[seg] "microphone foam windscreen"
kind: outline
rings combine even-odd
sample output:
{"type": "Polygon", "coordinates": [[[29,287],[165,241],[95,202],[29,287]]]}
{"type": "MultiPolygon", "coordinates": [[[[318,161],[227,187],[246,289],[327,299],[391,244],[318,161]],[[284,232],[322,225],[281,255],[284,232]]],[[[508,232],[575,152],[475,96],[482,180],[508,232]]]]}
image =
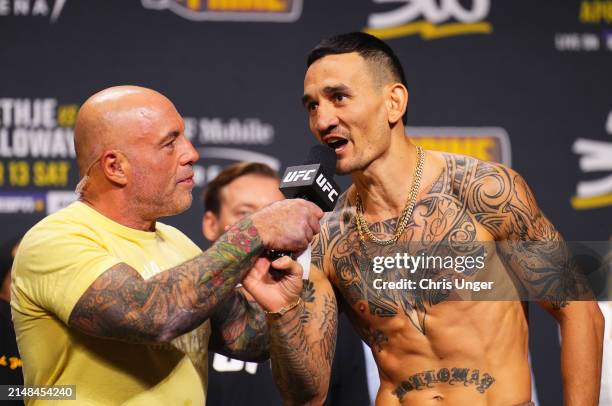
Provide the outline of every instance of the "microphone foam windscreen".
{"type": "Polygon", "coordinates": [[[307,159],[304,163],[305,165],[312,164],[321,164],[322,167],[326,174],[334,176],[336,164],[337,159],[335,151],[331,148],[325,145],[319,144],[312,147],[309,152],[307,159]]]}

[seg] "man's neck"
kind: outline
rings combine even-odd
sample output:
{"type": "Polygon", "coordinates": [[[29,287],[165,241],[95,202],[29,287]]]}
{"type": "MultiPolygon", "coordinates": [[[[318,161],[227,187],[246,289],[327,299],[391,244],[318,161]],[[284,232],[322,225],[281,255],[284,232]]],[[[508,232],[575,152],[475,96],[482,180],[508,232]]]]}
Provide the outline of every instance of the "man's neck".
{"type": "Polygon", "coordinates": [[[80,201],[86,204],[104,216],[126,227],[142,231],[155,231],[156,221],[143,219],[136,215],[137,211],[132,208],[128,202],[124,202],[122,198],[118,196],[115,198],[98,199],[85,196],[81,196],[80,201]]]}
{"type": "Polygon", "coordinates": [[[398,216],[404,208],[414,179],[414,171],[417,164],[417,153],[415,145],[405,136],[399,137],[395,136],[391,143],[389,148],[384,154],[369,165],[366,169],[353,173],[353,182],[362,202],[365,212],[377,220],[398,216]]]}

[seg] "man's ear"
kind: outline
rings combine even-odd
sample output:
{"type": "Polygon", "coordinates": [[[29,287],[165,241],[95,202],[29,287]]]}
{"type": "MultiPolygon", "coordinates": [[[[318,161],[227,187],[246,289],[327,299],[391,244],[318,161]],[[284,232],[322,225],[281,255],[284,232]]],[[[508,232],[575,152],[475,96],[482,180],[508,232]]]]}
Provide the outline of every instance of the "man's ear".
{"type": "Polygon", "coordinates": [[[212,242],[216,240],[220,236],[219,227],[219,220],[213,212],[209,210],[205,212],[202,221],[202,233],[206,239],[212,242]]]}
{"type": "Polygon", "coordinates": [[[102,169],[105,176],[108,179],[112,182],[121,186],[127,185],[128,181],[128,173],[130,168],[129,163],[125,155],[118,151],[112,150],[104,153],[101,159],[102,169]]]}
{"type": "Polygon", "coordinates": [[[387,89],[388,94],[387,95],[388,119],[389,123],[393,125],[402,120],[402,118],[406,111],[409,97],[408,91],[404,85],[400,83],[392,83],[387,89]]]}

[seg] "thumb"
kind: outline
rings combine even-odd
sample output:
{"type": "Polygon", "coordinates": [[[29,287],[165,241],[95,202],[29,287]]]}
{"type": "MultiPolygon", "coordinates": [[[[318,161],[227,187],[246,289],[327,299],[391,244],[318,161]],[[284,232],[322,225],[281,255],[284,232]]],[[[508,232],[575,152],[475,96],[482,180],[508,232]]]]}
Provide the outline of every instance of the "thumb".
{"type": "Polygon", "coordinates": [[[280,270],[289,275],[295,275],[301,277],[303,273],[303,270],[300,264],[289,256],[284,256],[280,258],[271,263],[271,267],[275,269],[280,270]]]}
{"type": "Polygon", "coordinates": [[[254,264],[252,268],[249,272],[249,274],[255,274],[252,276],[256,276],[260,277],[264,275],[268,272],[270,266],[270,262],[267,258],[263,257],[259,257],[254,264]]]}
{"type": "Polygon", "coordinates": [[[292,267],[292,262],[294,262],[290,256],[286,255],[284,255],[273,261],[271,264],[272,267],[279,270],[288,270],[292,267]]]}

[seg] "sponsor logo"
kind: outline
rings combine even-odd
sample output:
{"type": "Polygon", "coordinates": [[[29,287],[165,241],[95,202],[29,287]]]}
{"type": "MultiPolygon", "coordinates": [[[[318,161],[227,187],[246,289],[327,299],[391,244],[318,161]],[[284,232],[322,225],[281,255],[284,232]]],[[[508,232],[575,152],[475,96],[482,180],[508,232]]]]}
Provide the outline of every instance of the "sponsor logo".
{"type": "Polygon", "coordinates": [[[489,161],[498,162],[511,167],[511,152],[510,141],[507,133],[503,128],[497,127],[406,127],[406,133],[415,144],[427,149],[472,156],[478,159],[489,161]]]}
{"type": "Polygon", "coordinates": [[[142,4],[146,9],[163,10],[169,10],[182,17],[194,21],[238,21],[261,22],[293,22],[298,20],[302,11],[302,0],[142,0],[142,4]]]}
{"type": "MultiPolygon", "coordinates": [[[[580,170],[584,173],[605,173],[592,179],[580,181],[577,185],[576,193],[571,199],[571,204],[573,208],[579,210],[600,208],[606,206],[612,206],[612,141],[603,141],[579,138],[574,143],[572,147],[572,151],[580,156],[579,164],[580,170]]],[[[606,132],[612,137],[612,110],[608,116],[606,126],[606,132]]]]}
{"type": "Polygon", "coordinates": [[[295,182],[300,180],[301,179],[305,181],[312,180],[312,176],[316,173],[317,169],[310,169],[308,170],[304,170],[288,171],[283,179],[283,182],[295,182]]]}
{"type": "Polygon", "coordinates": [[[225,121],[218,118],[202,118],[198,119],[190,118],[185,118],[186,134],[193,141],[208,145],[224,144],[268,145],[273,143],[274,139],[274,127],[270,124],[264,123],[256,118],[249,118],[242,120],[235,118],[225,121]]]}
{"type": "Polygon", "coordinates": [[[578,9],[578,22],[584,27],[589,29],[589,31],[583,32],[559,32],[555,34],[554,41],[555,47],[557,51],[566,52],[592,52],[602,50],[612,51],[612,0],[582,0],[578,9]],[[600,28],[599,31],[593,32],[592,28],[600,28]]]}
{"type": "Polygon", "coordinates": [[[579,18],[579,22],[586,24],[599,24],[603,23],[612,24],[612,1],[590,0],[592,1],[582,1],[580,5],[579,18]]]}
{"type": "Polygon", "coordinates": [[[291,183],[297,183],[297,186],[305,186],[313,184],[313,180],[319,188],[324,196],[325,194],[331,203],[335,203],[335,200],[339,194],[332,182],[328,180],[322,171],[318,172],[321,168],[319,164],[305,166],[305,169],[297,169],[301,167],[288,167],[282,180],[281,189],[285,188],[292,187],[291,183]]]}
{"type": "Polygon", "coordinates": [[[0,192],[0,214],[6,214],[27,213],[25,214],[39,213],[43,212],[45,208],[45,196],[44,192],[0,192]]]}
{"type": "Polygon", "coordinates": [[[338,193],[334,188],[333,186],[325,177],[322,172],[317,178],[316,181],[317,184],[321,189],[323,193],[327,193],[327,196],[330,202],[334,203],[335,199],[338,195],[338,193]]]}
{"type": "Polygon", "coordinates": [[[71,191],[65,191],[56,190],[45,192],[4,192],[0,193],[0,214],[23,213],[40,213],[44,212],[48,215],[53,213],[67,206],[77,200],[77,195],[71,191]]]}
{"type": "Polygon", "coordinates": [[[333,178],[329,179],[326,177],[321,164],[310,164],[288,167],[285,171],[280,185],[280,189],[286,198],[293,198],[298,197],[307,199],[321,207],[324,211],[328,211],[332,210],[336,203],[339,193],[340,187],[334,182],[333,178]]]}
{"type": "MultiPolygon", "coordinates": [[[[472,34],[489,34],[494,30],[489,22],[485,21],[490,11],[490,0],[471,0],[471,7],[466,7],[458,0],[399,0],[392,3],[403,3],[393,10],[373,13],[368,17],[368,26],[363,30],[382,39],[387,39],[415,35],[419,35],[426,40],[472,34]]],[[[375,3],[388,3],[390,0],[374,0],[375,3]]]]}
{"type": "Polygon", "coordinates": [[[280,167],[280,161],[276,158],[266,154],[245,149],[244,146],[255,147],[268,146],[274,142],[275,132],[273,125],[263,122],[257,118],[247,118],[243,119],[233,118],[226,120],[219,118],[203,118],[185,117],[185,135],[193,143],[200,155],[200,159],[194,167],[194,181],[197,187],[203,187],[210,181],[216,177],[223,167],[231,163],[242,161],[251,161],[264,163],[278,171],[280,167]]]}
{"type": "Polygon", "coordinates": [[[51,23],[56,22],[60,16],[67,0],[57,0],[53,1],[43,0],[0,0],[0,17],[8,16],[19,17],[45,17],[49,18],[51,23]]]}

